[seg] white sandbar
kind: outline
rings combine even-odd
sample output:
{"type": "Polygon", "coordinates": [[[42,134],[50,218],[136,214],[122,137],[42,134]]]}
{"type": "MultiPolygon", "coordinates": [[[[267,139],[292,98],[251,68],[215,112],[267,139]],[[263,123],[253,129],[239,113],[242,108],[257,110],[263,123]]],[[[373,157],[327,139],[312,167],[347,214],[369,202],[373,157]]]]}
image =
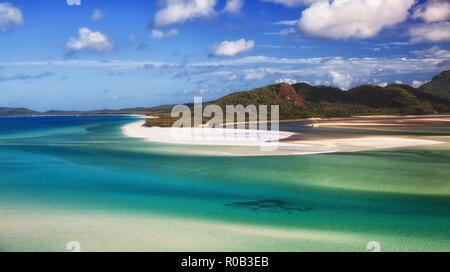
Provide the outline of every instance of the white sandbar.
{"type": "MultiPolygon", "coordinates": [[[[124,135],[134,138],[141,138],[151,142],[180,145],[203,146],[221,146],[260,147],[265,144],[279,140],[286,139],[295,134],[291,132],[261,131],[255,131],[234,129],[214,128],[183,128],[175,131],[171,128],[143,127],[144,122],[140,121],[125,125],[122,129],[124,135]],[[200,133],[198,138],[196,138],[196,133],[200,133]]],[[[423,139],[418,139],[403,137],[380,137],[375,137],[343,138],[337,139],[303,140],[287,141],[276,144],[277,148],[269,152],[259,151],[255,151],[255,149],[238,151],[230,149],[229,152],[223,150],[219,151],[211,148],[210,152],[191,150],[191,153],[224,156],[256,156],[279,155],[307,155],[328,153],[366,151],[384,149],[419,147],[431,146],[441,144],[445,144],[445,142],[423,139]]]]}

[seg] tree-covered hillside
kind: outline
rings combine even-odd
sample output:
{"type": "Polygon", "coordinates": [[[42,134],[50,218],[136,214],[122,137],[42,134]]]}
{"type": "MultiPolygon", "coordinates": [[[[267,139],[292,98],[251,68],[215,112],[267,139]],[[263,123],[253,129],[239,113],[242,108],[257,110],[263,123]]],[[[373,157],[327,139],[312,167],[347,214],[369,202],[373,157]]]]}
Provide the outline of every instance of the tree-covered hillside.
{"type": "MultiPolygon", "coordinates": [[[[312,86],[305,83],[291,84],[281,83],[247,91],[230,94],[208,104],[218,104],[225,113],[226,105],[269,105],[280,105],[280,119],[284,120],[317,117],[323,118],[330,117],[348,117],[357,115],[408,114],[433,114],[450,112],[450,102],[437,96],[424,91],[422,87],[417,89],[407,85],[395,84],[384,87],[369,85],[359,86],[346,91],[334,87],[320,86],[312,86]]],[[[146,122],[148,126],[169,126],[178,118],[170,118],[168,112],[160,115],[160,119],[150,119],[146,122]]],[[[439,81],[440,90],[448,90],[449,86],[442,83],[442,75],[434,79],[439,81]]],[[[436,85],[430,82],[429,86],[436,85]]]]}
{"type": "Polygon", "coordinates": [[[445,71],[438,75],[439,76],[434,77],[432,81],[426,84],[419,88],[420,90],[445,100],[450,101],[450,71],[445,71]]]}

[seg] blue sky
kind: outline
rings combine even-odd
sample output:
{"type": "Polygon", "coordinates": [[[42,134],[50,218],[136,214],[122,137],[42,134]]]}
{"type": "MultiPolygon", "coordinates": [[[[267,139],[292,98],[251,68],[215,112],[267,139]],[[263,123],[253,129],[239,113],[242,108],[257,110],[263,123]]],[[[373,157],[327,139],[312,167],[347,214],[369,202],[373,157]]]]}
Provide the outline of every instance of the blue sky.
{"type": "Polygon", "coordinates": [[[365,83],[381,85],[397,82],[418,86],[426,82],[439,72],[450,69],[450,2],[445,0],[416,1],[412,0],[166,0],[155,1],[135,0],[56,0],[12,1],[4,2],[0,1],[0,107],[25,107],[37,110],[62,109],[95,109],[157,106],[161,104],[191,102],[194,96],[203,96],[203,100],[211,100],[232,92],[246,90],[281,81],[290,82],[307,82],[313,85],[332,85],[346,89],[365,83]]]}

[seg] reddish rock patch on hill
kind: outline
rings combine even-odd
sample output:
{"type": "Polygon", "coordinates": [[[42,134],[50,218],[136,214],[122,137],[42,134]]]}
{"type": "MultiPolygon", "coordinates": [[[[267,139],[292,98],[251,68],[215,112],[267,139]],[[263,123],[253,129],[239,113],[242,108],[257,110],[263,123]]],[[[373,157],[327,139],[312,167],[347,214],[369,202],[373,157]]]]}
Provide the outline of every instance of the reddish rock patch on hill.
{"type": "Polygon", "coordinates": [[[284,99],[291,101],[295,101],[295,105],[298,106],[303,106],[305,105],[303,101],[300,96],[299,96],[291,85],[286,83],[281,83],[280,86],[280,88],[278,92],[278,97],[284,99]]]}

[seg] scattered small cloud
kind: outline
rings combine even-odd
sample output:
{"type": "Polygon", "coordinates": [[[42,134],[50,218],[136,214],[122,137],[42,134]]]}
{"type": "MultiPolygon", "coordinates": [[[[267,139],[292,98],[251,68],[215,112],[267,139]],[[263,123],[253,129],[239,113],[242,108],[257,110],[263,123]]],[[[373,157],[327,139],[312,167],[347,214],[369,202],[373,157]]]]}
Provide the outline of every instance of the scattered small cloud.
{"type": "Polygon", "coordinates": [[[66,3],[70,6],[81,6],[81,0],[66,0],[66,3]]]}
{"type": "Polygon", "coordinates": [[[278,35],[285,36],[291,34],[295,34],[297,32],[295,28],[287,28],[280,31],[276,32],[269,32],[263,33],[266,35],[278,35]]]}
{"type": "Polygon", "coordinates": [[[1,76],[0,74],[0,82],[3,81],[23,81],[41,79],[47,77],[53,76],[55,74],[52,72],[46,71],[48,72],[46,72],[39,74],[31,75],[33,74],[24,74],[22,73],[11,76],[1,76]]]}
{"type": "Polygon", "coordinates": [[[92,14],[90,19],[94,22],[99,20],[103,18],[103,12],[99,9],[95,9],[92,14]]]}
{"type": "Polygon", "coordinates": [[[154,38],[158,39],[165,38],[173,37],[179,34],[179,31],[176,29],[172,29],[166,32],[157,29],[153,29],[151,32],[151,37],[154,38]]]}
{"type": "Polygon", "coordinates": [[[430,48],[421,50],[414,50],[410,52],[414,54],[414,55],[422,57],[430,57],[449,58],[450,60],[450,51],[448,50],[442,49],[440,46],[436,45],[430,48]]]}
{"type": "Polygon", "coordinates": [[[153,24],[157,28],[161,28],[173,24],[180,23],[184,23],[185,21],[195,19],[195,18],[209,16],[215,13],[214,7],[216,4],[216,0],[165,0],[165,7],[161,9],[156,13],[153,24]]]}
{"type": "Polygon", "coordinates": [[[410,37],[412,42],[443,42],[450,41],[450,22],[439,22],[435,23],[416,25],[412,26],[409,30],[410,37]]]}
{"type": "Polygon", "coordinates": [[[276,80],[275,84],[276,82],[276,84],[281,83],[287,83],[293,85],[291,84],[296,84],[297,82],[298,81],[294,79],[284,78],[286,79],[282,79],[276,80]]]}
{"type": "Polygon", "coordinates": [[[352,85],[354,81],[354,80],[350,74],[344,74],[334,71],[329,71],[330,76],[331,74],[332,79],[332,83],[336,86],[343,89],[349,89],[352,85]]]}
{"type": "Polygon", "coordinates": [[[87,28],[80,28],[78,31],[78,38],[70,38],[66,45],[66,49],[70,52],[75,52],[87,49],[88,50],[95,53],[103,53],[111,51],[115,48],[113,44],[106,35],[100,32],[96,32],[92,31],[87,28]]]}
{"type": "Polygon", "coordinates": [[[412,83],[412,86],[415,88],[422,87],[420,86],[424,85],[424,82],[416,80],[415,79],[412,83]]]}
{"type": "Polygon", "coordinates": [[[289,28],[281,29],[283,30],[272,32],[266,32],[263,34],[268,35],[279,35],[284,36],[297,33],[297,31],[295,27],[294,26],[298,24],[298,20],[283,20],[285,21],[280,21],[272,23],[272,25],[281,26],[290,26],[289,28]]]}
{"type": "Polygon", "coordinates": [[[388,86],[388,83],[386,82],[385,82],[378,84],[379,87],[383,87],[383,88],[388,86]]]}
{"type": "Polygon", "coordinates": [[[244,77],[244,80],[248,81],[255,80],[259,80],[264,79],[267,74],[265,70],[266,69],[257,69],[253,70],[247,71],[247,73],[244,77]]]}
{"type": "Polygon", "coordinates": [[[444,60],[440,62],[437,66],[437,67],[442,69],[445,70],[449,70],[450,68],[450,59],[446,59],[448,60],[444,60]]]}
{"type": "Polygon", "coordinates": [[[418,6],[414,11],[412,18],[417,19],[421,19],[427,22],[438,22],[443,21],[450,20],[450,2],[447,0],[430,0],[418,6]]]}
{"type": "Polygon", "coordinates": [[[165,34],[164,32],[160,30],[155,29],[151,31],[151,37],[156,38],[162,38],[166,35],[165,34]]]}
{"type": "Polygon", "coordinates": [[[215,51],[215,55],[218,56],[223,56],[232,57],[237,55],[238,54],[246,52],[254,48],[255,44],[256,43],[252,40],[247,41],[244,39],[240,39],[236,41],[224,41],[216,47],[215,51]]]}
{"type": "Polygon", "coordinates": [[[299,20],[286,20],[284,21],[280,21],[272,23],[274,25],[280,25],[293,26],[297,25],[298,21],[299,20]]]}
{"type": "Polygon", "coordinates": [[[9,3],[0,3],[0,33],[3,33],[11,31],[14,28],[23,24],[24,22],[24,18],[22,13],[21,10],[13,6],[9,3]]]}
{"type": "MultiPolygon", "coordinates": [[[[217,96],[216,95],[225,93],[226,91],[216,88],[212,89],[208,88],[195,88],[195,90],[187,90],[179,91],[173,94],[173,96],[177,97],[181,96],[186,97],[200,96],[209,97],[217,96]]],[[[167,95],[166,93],[162,94],[162,95],[166,96],[167,95]]]]}
{"type": "Polygon", "coordinates": [[[239,13],[241,10],[244,3],[244,0],[227,0],[225,7],[223,11],[225,12],[232,13],[239,13]]]}

